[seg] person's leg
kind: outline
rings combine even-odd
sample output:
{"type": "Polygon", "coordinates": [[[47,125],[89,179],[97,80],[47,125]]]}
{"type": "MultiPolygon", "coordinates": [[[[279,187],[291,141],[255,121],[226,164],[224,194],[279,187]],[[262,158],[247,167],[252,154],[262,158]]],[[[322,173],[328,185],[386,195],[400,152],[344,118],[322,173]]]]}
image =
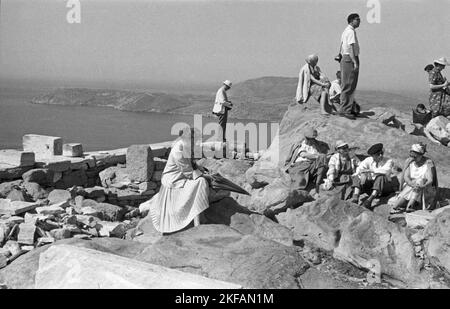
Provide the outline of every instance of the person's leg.
{"type": "Polygon", "coordinates": [[[320,103],[321,113],[323,115],[328,115],[326,108],[328,104],[328,93],[326,89],[323,89],[322,92],[320,99],[320,103]]]}
{"type": "Polygon", "coordinates": [[[342,114],[350,114],[352,107],[351,96],[354,90],[355,85],[354,76],[354,66],[352,61],[349,55],[343,55],[341,62],[341,77],[342,75],[341,84],[341,88],[342,90],[340,96],[340,100],[341,102],[338,113],[342,114]]]}
{"type": "Polygon", "coordinates": [[[225,112],[219,116],[219,124],[222,130],[222,141],[225,142],[226,140],[226,126],[227,122],[228,110],[226,109],[225,108],[225,112]]]}
{"type": "Polygon", "coordinates": [[[371,193],[369,197],[363,204],[363,206],[367,208],[371,208],[372,202],[375,198],[379,196],[389,194],[387,193],[391,191],[389,182],[386,176],[384,175],[378,175],[373,182],[371,193]]]}
{"type": "Polygon", "coordinates": [[[326,176],[327,168],[326,156],[325,155],[321,155],[312,163],[309,169],[309,173],[312,179],[314,179],[315,183],[314,182],[316,193],[320,193],[320,185],[325,176],[326,176]]]}
{"type": "Polygon", "coordinates": [[[368,188],[372,186],[373,182],[366,174],[362,174],[358,176],[354,176],[352,179],[352,186],[354,189],[353,195],[351,201],[352,202],[357,204],[359,201],[359,196],[362,192],[366,192],[368,188]]]}
{"type": "Polygon", "coordinates": [[[398,210],[407,208],[404,206],[406,205],[408,201],[404,198],[402,197],[398,199],[394,205],[393,209],[398,210]]]}

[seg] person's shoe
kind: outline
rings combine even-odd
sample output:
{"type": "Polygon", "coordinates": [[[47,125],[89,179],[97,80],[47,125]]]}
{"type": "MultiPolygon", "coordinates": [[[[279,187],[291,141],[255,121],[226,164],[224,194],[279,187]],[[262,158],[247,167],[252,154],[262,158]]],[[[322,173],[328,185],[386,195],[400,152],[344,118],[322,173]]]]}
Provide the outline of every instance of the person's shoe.
{"type": "Polygon", "coordinates": [[[370,210],[372,210],[372,204],[373,198],[370,198],[370,197],[364,201],[361,206],[366,208],[370,210]]]}

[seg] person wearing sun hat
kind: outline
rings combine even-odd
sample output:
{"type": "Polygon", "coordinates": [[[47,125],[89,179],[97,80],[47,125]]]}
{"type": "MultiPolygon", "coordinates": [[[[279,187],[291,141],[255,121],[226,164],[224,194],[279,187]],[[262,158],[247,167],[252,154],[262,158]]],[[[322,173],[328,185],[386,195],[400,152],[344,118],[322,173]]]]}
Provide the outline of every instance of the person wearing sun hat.
{"type": "Polygon", "coordinates": [[[309,127],[303,132],[304,139],[299,143],[292,145],[285,162],[285,169],[291,177],[291,187],[294,189],[306,190],[309,184],[314,182],[315,190],[318,195],[321,183],[326,174],[327,164],[327,154],[329,150],[329,146],[324,142],[317,140],[318,133],[316,129],[309,127]]]}
{"type": "Polygon", "coordinates": [[[219,125],[222,131],[222,141],[225,142],[226,140],[226,127],[228,115],[228,111],[232,108],[233,104],[228,98],[226,92],[231,89],[232,83],[230,80],[225,80],[222,85],[219,89],[216,94],[215,102],[212,113],[217,116],[219,125]]]}
{"type": "Polygon", "coordinates": [[[353,175],[353,182],[352,187],[355,189],[351,201],[358,204],[360,192],[370,194],[369,198],[362,204],[365,208],[372,209],[372,202],[376,197],[388,195],[389,194],[395,192],[395,187],[392,181],[391,176],[394,166],[394,161],[384,156],[384,147],[382,143],[378,143],[371,146],[368,150],[368,157],[360,163],[353,175]]]}
{"type": "Polygon", "coordinates": [[[437,198],[437,190],[438,184],[436,166],[432,160],[425,156],[426,150],[426,145],[422,143],[417,144],[412,144],[410,151],[410,156],[406,161],[404,170],[400,182],[402,189],[398,195],[394,207],[394,212],[401,211],[414,211],[417,206],[425,202],[425,208],[435,205],[437,198]]]}
{"type": "Polygon", "coordinates": [[[351,177],[356,171],[357,166],[359,165],[359,161],[355,156],[350,156],[350,148],[348,143],[342,140],[338,140],[335,147],[336,151],[330,158],[328,166],[327,176],[322,187],[326,190],[330,190],[334,187],[339,187],[341,190],[341,199],[345,199],[347,189],[351,188],[352,181],[351,177]]]}
{"type": "Polygon", "coordinates": [[[429,72],[430,94],[429,101],[430,109],[434,118],[440,115],[446,117],[450,117],[450,94],[449,81],[443,77],[441,72],[446,66],[450,65],[449,61],[444,57],[434,60],[434,68],[429,72]]]}

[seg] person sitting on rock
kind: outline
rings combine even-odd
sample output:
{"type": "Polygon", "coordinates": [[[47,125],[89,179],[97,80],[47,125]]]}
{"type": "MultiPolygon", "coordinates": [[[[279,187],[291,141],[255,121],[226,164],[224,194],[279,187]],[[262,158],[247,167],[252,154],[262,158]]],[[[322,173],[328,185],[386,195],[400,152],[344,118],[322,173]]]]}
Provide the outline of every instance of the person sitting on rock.
{"type": "MultiPolygon", "coordinates": [[[[335,113],[339,110],[340,100],[340,95],[342,91],[341,86],[341,71],[337,71],[336,74],[337,79],[331,82],[331,85],[329,90],[329,94],[330,104],[335,113]]],[[[354,101],[354,102],[351,113],[355,116],[358,116],[360,113],[360,108],[359,104],[354,101]]]]}
{"type": "Polygon", "coordinates": [[[328,115],[326,108],[329,103],[329,97],[328,90],[330,86],[330,82],[322,72],[317,64],[319,60],[317,55],[314,54],[309,56],[305,59],[306,63],[301,69],[299,74],[299,78],[297,90],[296,95],[296,100],[298,104],[306,104],[310,97],[312,97],[320,103],[321,115],[328,115]]]}
{"type": "Polygon", "coordinates": [[[306,190],[310,183],[314,183],[315,187],[315,192],[317,195],[320,191],[320,185],[326,174],[327,166],[327,154],[329,150],[329,146],[324,142],[319,141],[316,139],[318,135],[317,130],[311,128],[307,128],[304,134],[304,138],[299,144],[295,144],[292,146],[285,163],[285,168],[291,177],[292,182],[290,186],[294,189],[306,190]]]}
{"type": "Polygon", "coordinates": [[[354,191],[351,202],[358,203],[359,201],[359,196],[361,192],[371,194],[362,205],[368,209],[372,209],[372,202],[376,197],[389,195],[391,193],[395,192],[395,187],[392,181],[391,176],[394,166],[394,161],[385,157],[384,156],[383,144],[379,143],[370,147],[368,151],[369,157],[362,161],[357,168],[352,180],[354,191]]]}
{"type": "Polygon", "coordinates": [[[352,181],[351,176],[355,173],[358,166],[360,162],[356,156],[350,156],[350,149],[349,144],[341,140],[337,140],[335,148],[337,152],[330,157],[328,165],[327,177],[324,182],[323,187],[326,190],[330,190],[334,187],[338,187],[341,188],[341,199],[345,200],[347,190],[351,189],[352,181]]]}
{"type": "Polygon", "coordinates": [[[426,145],[422,144],[415,144],[411,146],[410,157],[406,162],[406,166],[403,175],[404,186],[398,197],[393,210],[406,210],[406,212],[413,211],[417,205],[427,201],[434,202],[435,200],[437,189],[437,175],[435,166],[433,161],[425,156],[426,150],[426,145]]]}
{"type": "Polygon", "coordinates": [[[161,178],[161,186],[159,192],[148,201],[139,206],[141,213],[149,212],[156,230],[162,233],[170,233],[178,231],[186,227],[193,221],[195,226],[199,224],[199,215],[209,207],[209,184],[207,180],[203,175],[203,169],[193,164],[194,133],[194,129],[192,128],[183,133],[173,145],[161,178]]]}

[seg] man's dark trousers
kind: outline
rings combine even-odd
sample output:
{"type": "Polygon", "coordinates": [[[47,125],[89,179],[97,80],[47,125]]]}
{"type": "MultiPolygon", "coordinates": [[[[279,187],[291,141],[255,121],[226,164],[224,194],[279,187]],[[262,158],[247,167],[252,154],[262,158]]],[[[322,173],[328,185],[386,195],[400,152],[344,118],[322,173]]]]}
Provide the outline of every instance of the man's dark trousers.
{"type": "Polygon", "coordinates": [[[219,124],[222,129],[223,137],[223,142],[227,141],[226,140],[226,127],[228,115],[228,110],[226,107],[225,110],[223,114],[215,114],[218,116],[218,120],[219,124]]]}
{"type": "MultiPolygon", "coordinates": [[[[355,91],[357,86],[359,74],[359,70],[357,71],[354,70],[354,65],[352,60],[348,54],[344,54],[342,59],[340,63],[341,69],[341,89],[342,91],[340,95],[340,99],[341,101],[339,113],[344,114],[349,114],[352,112],[353,102],[351,99],[352,95],[355,91]]],[[[356,60],[359,67],[359,57],[356,57],[356,60]]]]}

